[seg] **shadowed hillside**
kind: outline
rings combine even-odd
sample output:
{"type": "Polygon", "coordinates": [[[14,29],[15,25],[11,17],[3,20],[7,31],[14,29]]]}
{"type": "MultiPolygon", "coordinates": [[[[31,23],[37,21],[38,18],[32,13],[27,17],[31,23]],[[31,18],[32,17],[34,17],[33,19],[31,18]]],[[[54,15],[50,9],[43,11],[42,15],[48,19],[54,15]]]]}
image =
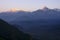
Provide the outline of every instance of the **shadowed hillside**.
{"type": "Polygon", "coordinates": [[[4,21],[0,19],[0,40],[4,39],[5,40],[31,40],[31,36],[29,34],[25,34],[24,32],[18,30],[18,29],[4,21]]]}

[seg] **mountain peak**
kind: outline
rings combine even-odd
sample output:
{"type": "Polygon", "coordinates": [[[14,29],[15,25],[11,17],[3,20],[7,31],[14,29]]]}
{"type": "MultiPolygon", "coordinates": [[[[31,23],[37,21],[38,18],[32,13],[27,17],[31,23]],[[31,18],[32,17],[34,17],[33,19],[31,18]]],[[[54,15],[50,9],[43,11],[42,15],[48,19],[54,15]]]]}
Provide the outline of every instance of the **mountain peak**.
{"type": "Polygon", "coordinates": [[[44,10],[48,10],[49,8],[45,6],[43,9],[44,10]]]}

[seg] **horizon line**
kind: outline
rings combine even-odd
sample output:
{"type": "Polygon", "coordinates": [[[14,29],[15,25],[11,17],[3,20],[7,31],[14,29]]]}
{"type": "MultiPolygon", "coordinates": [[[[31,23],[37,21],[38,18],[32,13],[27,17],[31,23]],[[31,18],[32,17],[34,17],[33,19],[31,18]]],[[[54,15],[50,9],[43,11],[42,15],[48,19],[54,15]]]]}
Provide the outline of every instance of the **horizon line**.
{"type": "Polygon", "coordinates": [[[41,8],[33,10],[27,10],[15,8],[7,9],[9,10],[4,10],[0,11],[1,12],[14,12],[21,11],[25,11],[32,12],[30,11],[40,10],[38,9],[43,10],[44,8],[53,9],[60,9],[60,8],[52,8],[44,7],[42,8],[41,8]]]}

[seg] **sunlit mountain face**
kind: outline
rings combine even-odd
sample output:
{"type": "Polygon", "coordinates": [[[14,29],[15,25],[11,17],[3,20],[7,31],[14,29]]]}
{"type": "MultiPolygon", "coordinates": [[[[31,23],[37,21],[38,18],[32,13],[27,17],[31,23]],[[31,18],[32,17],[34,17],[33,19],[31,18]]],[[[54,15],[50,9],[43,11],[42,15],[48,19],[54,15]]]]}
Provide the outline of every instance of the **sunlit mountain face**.
{"type": "Polygon", "coordinates": [[[15,12],[21,9],[16,8],[13,8],[11,9],[10,10],[10,11],[15,12]]]}
{"type": "Polygon", "coordinates": [[[11,8],[8,10],[1,10],[0,12],[12,12],[23,11],[31,12],[32,10],[25,9],[15,8],[11,8]]]}

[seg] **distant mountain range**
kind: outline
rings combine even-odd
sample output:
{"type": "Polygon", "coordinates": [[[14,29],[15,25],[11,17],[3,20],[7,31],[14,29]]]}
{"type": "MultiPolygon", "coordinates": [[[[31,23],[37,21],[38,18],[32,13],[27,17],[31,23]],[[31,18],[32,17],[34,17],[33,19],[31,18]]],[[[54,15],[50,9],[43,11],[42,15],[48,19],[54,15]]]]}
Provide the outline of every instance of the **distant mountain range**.
{"type": "Polygon", "coordinates": [[[57,40],[55,39],[60,40],[60,9],[50,9],[46,7],[42,8],[44,9],[39,9],[35,11],[30,12],[24,11],[8,12],[4,12],[0,13],[0,18],[15,26],[16,26],[16,29],[17,27],[20,31],[20,29],[24,32],[28,33],[32,35],[34,39],[35,40],[36,37],[36,40],[51,40],[49,39],[53,40],[57,40]]]}
{"type": "Polygon", "coordinates": [[[44,19],[45,18],[46,19],[50,19],[51,17],[51,19],[55,18],[59,18],[60,16],[60,9],[50,9],[46,7],[42,8],[44,9],[39,9],[35,11],[29,12],[25,11],[21,11],[11,12],[4,12],[0,13],[0,18],[2,18],[2,19],[7,21],[10,22],[10,21],[14,21],[14,20],[18,21],[22,20],[21,21],[31,20],[35,20],[44,19]],[[19,19],[17,20],[15,19],[19,19]]]}

